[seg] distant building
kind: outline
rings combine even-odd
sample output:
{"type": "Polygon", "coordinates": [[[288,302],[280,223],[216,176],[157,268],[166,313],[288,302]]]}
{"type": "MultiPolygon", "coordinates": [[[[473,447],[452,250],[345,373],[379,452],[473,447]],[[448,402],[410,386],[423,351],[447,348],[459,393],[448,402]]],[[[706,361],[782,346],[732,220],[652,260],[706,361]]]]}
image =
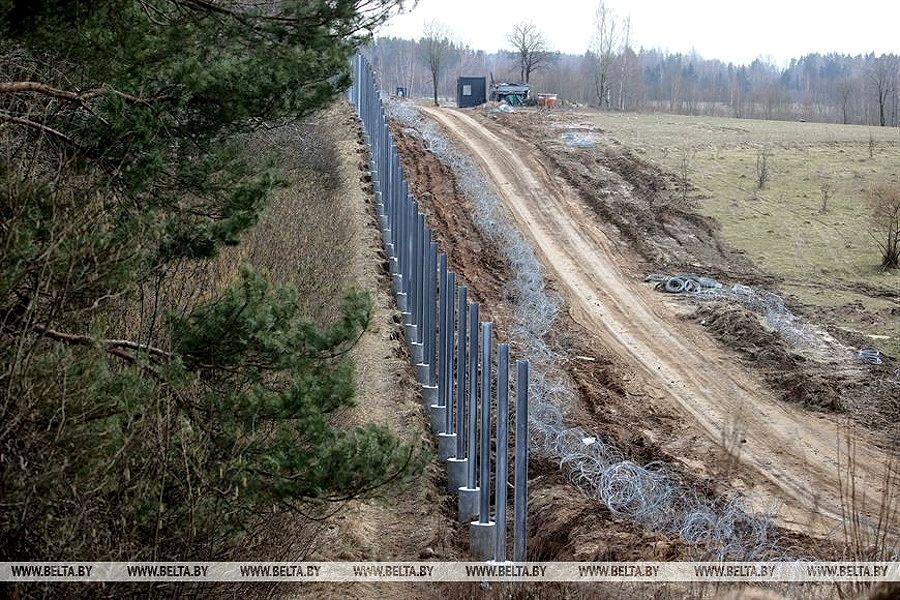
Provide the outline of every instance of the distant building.
{"type": "Polygon", "coordinates": [[[468,108],[478,106],[486,102],[487,86],[485,77],[459,77],[457,85],[457,106],[461,108],[468,108]]]}
{"type": "Polygon", "coordinates": [[[493,83],[491,86],[491,101],[504,102],[512,106],[520,106],[526,103],[529,98],[530,88],[529,84],[513,84],[502,82],[504,83],[493,83]]]}

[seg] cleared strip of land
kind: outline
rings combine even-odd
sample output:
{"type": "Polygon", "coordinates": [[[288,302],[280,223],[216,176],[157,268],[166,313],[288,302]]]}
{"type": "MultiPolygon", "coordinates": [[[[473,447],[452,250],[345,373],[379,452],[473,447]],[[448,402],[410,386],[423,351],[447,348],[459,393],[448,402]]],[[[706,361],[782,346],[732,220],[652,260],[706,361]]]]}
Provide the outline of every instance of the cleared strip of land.
{"type": "Polygon", "coordinates": [[[758,378],[739,365],[698,328],[684,322],[630,271],[631,259],[612,243],[573,188],[551,173],[530,145],[516,138],[515,133],[460,111],[426,109],[482,166],[517,223],[532,243],[568,304],[574,318],[596,336],[596,341],[633,366],[647,393],[647,402],[683,415],[714,444],[721,444],[724,431],[738,426],[743,433],[738,449],[740,461],[760,475],[751,496],[783,503],[778,522],[795,530],[824,534],[838,526],[842,518],[838,452],[847,434],[855,443],[856,493],[860,503],[865,496],[865,513],[876,516],[882,497],[882,481],[890,456],[868,432],[835,419],[778,401],[758,378]]]}

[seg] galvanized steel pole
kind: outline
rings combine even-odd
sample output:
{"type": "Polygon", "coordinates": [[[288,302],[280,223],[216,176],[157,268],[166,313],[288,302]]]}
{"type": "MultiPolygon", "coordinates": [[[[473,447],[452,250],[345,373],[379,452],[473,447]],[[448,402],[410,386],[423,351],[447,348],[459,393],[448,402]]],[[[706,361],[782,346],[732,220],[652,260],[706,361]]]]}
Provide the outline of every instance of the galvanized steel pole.
{"type": "Polygon", "coordinates": [[[480,472],[479,485],[480,489],[479,522],[486,525],[490,520],[490,485],[491,481],[490,464],[490,424],[491,402],[491,376],[492,372],[491,357],[492,335],[492,323],[486,322],[481,324],[482,330],[481,349],[482,353],[481,392],[481,409],[480,448],[480,472]]]}
{"type": "Polygon", "coordinates": [[[448,276],[447,299],[447,317],[445,322],[447,333],[445,352],[447,366],[445,386],[446,386],[445,403],[446,404],[444,430],[448,434],[452,434],[454,422],[453,416],[454,398],[454,359],[455,317],[456,277],[455,273],[449,271],[448,276]]]}
{"type": "Polygon", "coordinates": [[[513,561],[518,562],[526,562],[528,475],[528,451],[529,447],[528,426],[529,374],[529,364],[527,360],[517,360],[516,401],[516,411],[514,501],[514,540],[513,561]]]}
{"type": "Polygon", "coordinates": [[[458,294],[458,322],[457,371],[456,388],[457,392],[455,418],[456,445],[455,454],[457,459],[465,459],[465,426],[464,422],[466,390],[466,374],[468,366],[466,361],[467,341],[467,290],[466,286],[460,286],[458,294]]]}
{"type": "Polygon", "coordinates": [[[448,279],[447,262],[447,255],[442,252],[439,256],[439,303],[438,324],[439,328],[438,335],[438,352],[437,359],[439,367],[438,392],[439,399],[438,406],[446,406],[445,393],[446,395],[446,388],[444,384],[446,377],[446,358],[445,354],[447,331],[446,327],[447,307],[447,283],[448,279]]]}
{"type": "Polygon", "coordinates": [[[506,515],[507,488],[508,478],[508,415],[509,369],[509,344],[498,344],[498,351],[496,441],[495,507],[496,519],[496,530],[494,560],[498,562],[506,562],[506,544],[507,540],[506,515]]]}
{"type": "Polygon", "coordinates": [[[467,407],[468,411],[468,423],[466,436],[468,445],[467,456],[469,460],[467,467],[467,487],[473,489],[477,486],[476,475],[478,437],[477,436],[478,382],[479,340],[478,322],[479,318],[479,303],[473,303],[469,308],[469,318],[470,329],[469,340],[470,344],[469,351],[469,383],[467,407]]]}
{"type": "Polygon", "coordinates": [[[436,386],[437,367],[436,342],[437,342],[436,319],[436,310],[437,292],[436,288],[437,268],[437,258],[438,254],[437,243],[430,239],[431,235],[429,231],[430,247],[428,271],[426,275],[428,282],[429,295],[428,300],[429,305],[427,311],[429,322],[427,330],[428,338],[428,349],[426,353],[430,367],[430,378],[429,385],[436,386]]]}

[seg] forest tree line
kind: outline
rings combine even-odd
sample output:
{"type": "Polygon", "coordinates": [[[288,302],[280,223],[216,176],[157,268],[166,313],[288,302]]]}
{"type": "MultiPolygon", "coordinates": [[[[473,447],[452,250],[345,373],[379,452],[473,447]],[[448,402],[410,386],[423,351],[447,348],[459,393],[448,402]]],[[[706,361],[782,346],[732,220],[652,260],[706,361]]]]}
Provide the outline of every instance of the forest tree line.
{"type": "MultiPolygon", "coordinates": [[[[514,44],[521,27],[530,27],[538,42],[539,63],[528,78],[534,92],[557,93],[562,104],[591,106],[624,111],[658,111],[682,114],[782,120],[803,120],[850,124],[893,126],[900,124],[900,55],[811,54],[792,60],[784,69],[759,58],[748,65],[738,65],[689,53],[669,53],[654,49],[634,48],[629,41],[628,28],[620,23],[617,32],[598,22],[588,50],[582,55],[555,53],[535,26],[521,23],[501,41],[507,49],[492,53],[470,48],[447,36],[437,86],[438,97],[455,98],[457,76],[484,76],[500,81],[520,83],[523,72],[521,54],[514,44]]],[[[378,38],[368,51],[385,90],[394,93],[396,87],[405,87],[410,97],[432,97],[433,91],[428,48],[434,48],[432,37],[436,28],[431,25],[419,41],[389,37],[378,38]]]]}

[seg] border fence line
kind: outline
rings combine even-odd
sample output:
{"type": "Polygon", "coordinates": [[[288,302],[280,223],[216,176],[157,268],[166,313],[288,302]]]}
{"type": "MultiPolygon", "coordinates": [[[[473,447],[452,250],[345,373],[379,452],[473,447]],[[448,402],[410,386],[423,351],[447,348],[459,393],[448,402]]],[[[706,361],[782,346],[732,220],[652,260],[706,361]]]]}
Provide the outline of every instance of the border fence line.
{"type": "MultiPolygon", "coordinates": [[[[479,305],[469,301],[467,287],[457,285],[456,276],[449,267],[447,254],[441,251],[416,199],[411,194],[401,166],[399,153],[389,127],[382,96],[374,70],[360,53],[352,59],[353,83],[346,95],[361,121],[369,153],[369,167],[376,198],[379,224],[389,262],[394,297],[402,316],[406,342],[415,368],[431,428],[438,440],[439,457],[447,467],[448,492],[458,497],[458,521],[469,524],[470,546],[474,559],[503,562],[507,560],[507,487],[509,483],[509,345],[498,345],[496,379],[493,375],[493,323],[479,321],[479,305]],[[492,415],[496,418],[494,475],[496,487],[491,510],[492,415]]],[[[513,562],[526,561],[529,369],[527,360],[517,360],[515,384],[513,562]]]]}

